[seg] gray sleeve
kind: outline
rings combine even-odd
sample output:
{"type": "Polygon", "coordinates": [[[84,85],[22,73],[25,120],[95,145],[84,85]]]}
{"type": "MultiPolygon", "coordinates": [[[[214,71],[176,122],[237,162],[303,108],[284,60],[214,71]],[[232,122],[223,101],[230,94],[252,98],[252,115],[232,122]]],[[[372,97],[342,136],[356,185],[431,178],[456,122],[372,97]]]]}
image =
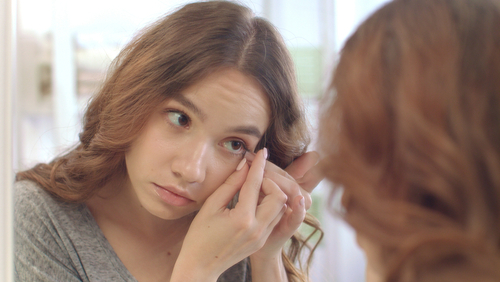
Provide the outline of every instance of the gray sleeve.
{"type": "Polygon", "coordinates": [[[248,258],[247,258],[236,264],[227,270],[221,275],[217,281],[218,282],[251,282],[251,270],[249,260],[248,258]]]}
{"type": "Polygon", "coordinates": [[[15,251],[15,281],[66,281],[64,282],[82,281],[66,250],[60,235],[57,229],[52,222],[48,213],[43,207],[43,203],[36,202],[31,194],[27,190],[15,191],[14,231],[15,243],[14,247],[15,251]]]}

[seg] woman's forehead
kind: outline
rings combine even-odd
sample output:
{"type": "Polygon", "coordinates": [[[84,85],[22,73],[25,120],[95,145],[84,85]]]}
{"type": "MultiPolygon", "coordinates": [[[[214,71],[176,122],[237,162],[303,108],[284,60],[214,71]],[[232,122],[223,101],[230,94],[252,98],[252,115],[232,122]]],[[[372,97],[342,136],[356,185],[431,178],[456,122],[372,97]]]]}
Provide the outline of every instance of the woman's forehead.
{"type": "Polygon", "coordinates": [[[230,125],[235,123],[242,124],[251,124],[256,125],[262,133],[267,128],[271,116],[271,112],[268,98],[261,86],[255,79],[236,70],[232,69],[225,69],[212,73],[188,87],[177,96],[174,99],[190,110],[202,120],[214,119],[220,123],[230,125]]]}

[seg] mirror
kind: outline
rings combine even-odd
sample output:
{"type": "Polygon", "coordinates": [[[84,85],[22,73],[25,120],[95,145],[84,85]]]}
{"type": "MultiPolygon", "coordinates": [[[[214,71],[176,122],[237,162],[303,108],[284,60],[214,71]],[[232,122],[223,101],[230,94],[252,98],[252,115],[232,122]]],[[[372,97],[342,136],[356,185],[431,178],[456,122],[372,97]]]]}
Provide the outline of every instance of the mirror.
{"type": "MultiPolygon", "coordinates": [[[[3,154],[12,154],[15,159],[2,158],[2,172],[8,176],[11,172],[26,169],[39,162],[46,162],[76,142],[81,125],[80,121],[85,105],[101,81],[109,64],[136,31],[162,15],[189,1],[169,1],[145,0],[139,5],[131,1],[101,0],[82,1],[70,0],[18,0],[17,7],[17,72],[1,76],[2,82],[9,80],[11,76],[17,76],[14,108],[11,116],[7,113],[10,106],[2,101],[2,125],[14,118],[18,124],[13,130],[15,148],[0,143],[3,154]]],[[[335,55],[345,39],[364,18],[387,0],[326,1],[246,0],[241,2],[276,25],[283,36],[295,61],[300,91],[306,105],[312,124],[316,122],[317,96],[321,94],[334,63],[335,55]]],[[[327,184],[320,184],[313,193],[314,211],[322,222],[326,235],[323,243],[318,251],[311,272],[313,281],[364,281],[364,259],[355,242],[352,231],[341,221],[325,211],[324,199],[328,189],[327,184]]],[[[10,217],[11,202],[2,206],[2,219],[10,217]]],[[[6,59],[10,56],[5,46],[1,46],[2,56],[6,59]]],[[[2,177],[7,188],[13,178],[2,177]]],[[[4,239],[9,236],[8,228],[2,228],[4,239]]],[[[8,136],[2,136],[1,142],[8,142],[8,136]]],[[[1,199],[10,199],[7,195],[0,195],[1,199]]],[[[2,227],[8,226],[6,222],[0,222],[2,227]]],[[[3,21],[4,28],[10,24],[3,21]]],[[[3,39],[10,35],[1,34],[3,39]]],[[[0,15],[4,19],[8,15],[0,15]]]]}

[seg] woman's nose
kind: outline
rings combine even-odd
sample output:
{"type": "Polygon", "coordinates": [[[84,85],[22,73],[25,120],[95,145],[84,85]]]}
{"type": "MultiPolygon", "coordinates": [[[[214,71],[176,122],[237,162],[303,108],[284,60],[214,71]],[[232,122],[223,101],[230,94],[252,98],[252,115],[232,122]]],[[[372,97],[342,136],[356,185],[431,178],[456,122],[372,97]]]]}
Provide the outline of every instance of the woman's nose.
{"type": "Polygon", "coordinates": [[[197,140],[184,145],[183,148],[178,150],[172,164],[172,171],[177,177],[181,177],[185,182],[192,183],[196,182],[200,183],[204,181],[206,172],[206,165],[208,156],[209,148],[210,150],[209,142],[197,140]]]}

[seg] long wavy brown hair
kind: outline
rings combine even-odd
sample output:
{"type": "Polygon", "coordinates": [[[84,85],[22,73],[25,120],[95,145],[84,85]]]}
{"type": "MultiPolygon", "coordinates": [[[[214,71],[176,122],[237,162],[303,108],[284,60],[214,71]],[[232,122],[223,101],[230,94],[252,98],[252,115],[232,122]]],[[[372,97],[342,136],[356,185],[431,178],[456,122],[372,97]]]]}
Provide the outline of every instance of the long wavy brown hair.
{"type": "Polygon", "coordinates": [[[334,186],[333,193],[343,193],[341,215],[354,227],[358,234],[377,247],[376,262],[384,281],[500,281],[500,8],[496,0],[395,0],[385,5],[366,20],[345,43],[328,92],[325,96],[320,119],[320,148],[324,155],[323,171],[334,186]]]}
{"type": "MultiPolygon", "coordinates": [[[[124,155],[141,131],[153,109],[167,99],[180,95],[181,91],[212,72],[222,68],[233,68],[256,79],[261,85],[269,100],[271,111],[270,125],[256,149],[267,147],[270,155],[269,160],[283,168],[305,152],[310,141],[300,97],[298,96],[293,63],[285,45],[277,30],[266,20],[255,16],[248,8],[225,0],[189,4],[170,14],[138,33],[113,61],[103,85],[90,102],[86,111],[79,144],[66,154],[56,158],[48,164],[42,163],[26,171],[17,173],[17,180],[29,179],[38,183],[54,196],[68,202],[83,202],[91,197],[115,175],[126,173],[124,155]]],[[[304,248],[312,248],[297,234],[293,238],[287,253],[282,254],[290,281],[307,281],[307,269],[314,249],[310,250],[307,265],[294,266],[304,248]]],[[[321,232],[316,220],[308,214],[304,223],[312,225],[317,232],[321,232]]]]}

